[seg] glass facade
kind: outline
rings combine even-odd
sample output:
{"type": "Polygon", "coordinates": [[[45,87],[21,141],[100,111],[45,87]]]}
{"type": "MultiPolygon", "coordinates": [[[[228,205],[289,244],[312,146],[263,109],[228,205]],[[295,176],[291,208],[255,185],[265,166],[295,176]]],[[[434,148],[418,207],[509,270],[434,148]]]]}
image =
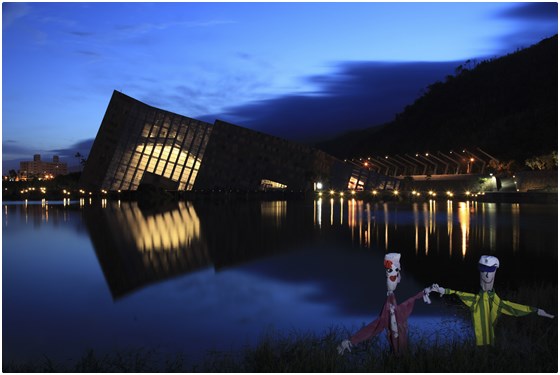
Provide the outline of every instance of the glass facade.
{"type": "Polygon", "coordinates": [[[134,100],[129,100],[119,106],[120,115],[118,120],[120,131],[113,154],[103,179],[102,188],[109,190],[136,190],[142,182],[148,182],[147,178],[157,176],[165,181],[165,185],[175,190],[189,190],[193,188],[212,129],[212,125],[207,123],[151,107],[134,100]]]}
{"type": "Polygon", "coordinates": [[[261,179],[261,184],[260,186],[261,190],[274,189],[286,189],[287,187],[287,185],[283,184],[273,181],[267,179],[263,179],[262,181],[261,179]]]}
{"type": "Polygon", "coordinates": [[[150,106],[119,92],[114,91],[83,171],[80,182],[82,187],[92,190],[101,189],[111,191],[134,191],[143,185],[156,186],[168,191],[245,191],[284,190],[290,192],[313,191],[313,187],[320,182],[325,188],[340,189],[367,189],[378,176],[365,169],[351,163],[345,163],[321,151],[308,146],[218,120],[211,124],[150,106]]]}
{"type": "Polygon", "coordinates": [[[399,188],[400,180],[379,174],[350,161],[349,165],[352,165],[352,172],[348,181],[347,188],[349,190],[361,191],[375,189],[391,189],[395,190],[399,188]]]}

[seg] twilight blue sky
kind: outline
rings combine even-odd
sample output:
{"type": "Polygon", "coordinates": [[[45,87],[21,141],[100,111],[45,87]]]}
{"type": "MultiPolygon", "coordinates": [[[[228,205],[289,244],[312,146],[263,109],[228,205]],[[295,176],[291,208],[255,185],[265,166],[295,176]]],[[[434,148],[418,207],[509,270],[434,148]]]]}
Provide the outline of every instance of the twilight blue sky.
{"type": "Polygon", "coordinates": [[[558,3],[415,2],[411,3],[379,2],[339,3],[205,3],[43,3],[2,2],[2,149],[3,173],[12,168],[19,169],[18,160],[30,160],[33,154],[40,153],[46,161],[56,153],[71,165],[78,163],[73,156],[78,151],[86,155],[99,127],[113,90],[119,90],[150,105],[209,122],[219,119],[297,141],[320,140],[349,130],[378,125],[390,120],[408,104],[412,103],[426,86],[454,72],[454,68],[468,60],[498,57],[533,44],[558,32],[558,3]]]}

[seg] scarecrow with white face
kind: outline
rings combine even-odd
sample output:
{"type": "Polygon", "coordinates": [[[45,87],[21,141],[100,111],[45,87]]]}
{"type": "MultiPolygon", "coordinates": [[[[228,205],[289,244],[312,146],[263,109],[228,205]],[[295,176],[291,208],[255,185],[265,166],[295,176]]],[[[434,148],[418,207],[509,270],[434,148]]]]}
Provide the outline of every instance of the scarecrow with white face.
{"type": "Polygon", "coordinates": [[[447,294],[456,294],[460,299],[471,311],[477,346],[490,345],[494,345],[494,327],[499,316],[503,314],[519,317],[527,315],[534,312],[543,317],[554,318],[554,316],[547,313],[543,310],[538,308],[523,305],[500,299],[493,289],[496,271],[499,266],[499,261],[497,257],[484,255],[480,258],[478,266],[480,273],[480,283],[481,289],[478,294],[457,291],[447,288],[443,288],[436,284],[432,285],[432,291],[438,291],[440,295],[447,294]]]}
{"type": "Polygon", "coordinates": [[[406,349],[408,338],[408,325],[407,320],[413,309],[416,300],[422,298],[426,303],[430,304],[429,294],[433,289],[427,288],[421,291],[401,304],[397,304],[394,293],[401,278],[400,253],[390,253],[385,255],[384,264],[386,270],[387,282],[387,298],[385,303],[378,318],[362,328],[348,340],[344,340],[338,347],[339,354],[343,354],[346,350],[351,351],[352,346],[376,336],[387,328],[388,339],[393,353],[397,354],[406,349]]]}

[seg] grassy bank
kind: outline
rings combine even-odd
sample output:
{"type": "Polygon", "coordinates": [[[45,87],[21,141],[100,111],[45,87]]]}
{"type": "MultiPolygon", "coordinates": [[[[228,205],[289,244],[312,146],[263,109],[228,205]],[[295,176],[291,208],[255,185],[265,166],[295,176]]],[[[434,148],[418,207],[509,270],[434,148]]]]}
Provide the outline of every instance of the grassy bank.
{"type": "Polygon", "coordinates": [[[87,352],[81,359],[71,364],[54,362],[47,358],[31,363],[4,363],[2,372],[219,372],[361,372],[554,372],[558,370],[557,327],[555,323],[547,327],[542,327],[527,337],[522,337],[517,334],[500,334],[499,341],[495,347],[476,348],[471,342],[463,343],[457,342],[444,345],[424,345],[417,343],[411,346],[409,353],[398,358],[381,348],[379,340],[373,340],[342,356],[337,355],[336,347],[344,336],[334,331],[321,336],[307,335],[292,335],[266,338],[255,348],[236,353],[209,353],[203,362],[196,365],[188,364],[185,358],[181,355],[165,358],[154,351],[142,350],[98,356],[92,351],[87,352]]]}
{"type": "MultiPolygon", "coordinates": [[[[258,346],[233,352],[209,352],[203,361],[195,365],[188,362],[188,358],[183,354],[167,357],[155,351],[142,349],[104,355],[89,351],[81,358],[73,363],[56,362],[48,358],[43,358],[33,362],[19,363],[4,360],[3,372],[220,372],[417,372],[558,372],[558,331],[557,318],[550,320],[533,314],[520,319],[501,315],[496,328],[496,345],[492,347],[475,347],[473,340],[437,342],[431,338],[413,337],[408,353],[397,358],[385,349],[385,333],[357,347],[350,353],[340,356],[336,350],[337,345],[351,333],[342,328],[334,328],[321,335],[294,332],[286,334],[271,333],[261,338],[258,346]]],[[[557,286],[531,286],[514,291],[499,293],[501,298],[541,307],[553,314],[557,314],[557,286]]]]}

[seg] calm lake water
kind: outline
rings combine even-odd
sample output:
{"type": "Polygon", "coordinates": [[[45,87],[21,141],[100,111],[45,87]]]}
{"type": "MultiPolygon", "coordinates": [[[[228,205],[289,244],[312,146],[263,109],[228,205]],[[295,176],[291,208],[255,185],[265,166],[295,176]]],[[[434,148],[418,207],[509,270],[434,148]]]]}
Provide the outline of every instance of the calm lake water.
{"type": "MultiPolygon", "coordinates": [[[[400,302],[435,282],[454,289],[477,292],[479,275],[475,264],[482,253],[500,257],[501,265],[496,278],[496,290],[539,282],[557,285],[558,243],[557,205],[503,204],[469,202],[368,203],[346,199],[282,201],[189,201],[159,210],[141,208],[135,202],[95,201],[3,203],[2,231],[3,361],[50,358],[59,361],[79,359],[89,348],[99,353],[148,347],[164,354],[184,353],[187,360],[197,361],[209,350],[238,350],[254,344],[267,333],[313,332],[321,335],[334,326],[353,332],[376,317],[386,297],[383,257],[386,252],[402,252],[403,279],[395,294],[400,302]]],[[[432,293],[432,305],[418,301],[409,322],[411,334],[470,339],[469,315],[457,313],[461,308],[432,293]]]]}

